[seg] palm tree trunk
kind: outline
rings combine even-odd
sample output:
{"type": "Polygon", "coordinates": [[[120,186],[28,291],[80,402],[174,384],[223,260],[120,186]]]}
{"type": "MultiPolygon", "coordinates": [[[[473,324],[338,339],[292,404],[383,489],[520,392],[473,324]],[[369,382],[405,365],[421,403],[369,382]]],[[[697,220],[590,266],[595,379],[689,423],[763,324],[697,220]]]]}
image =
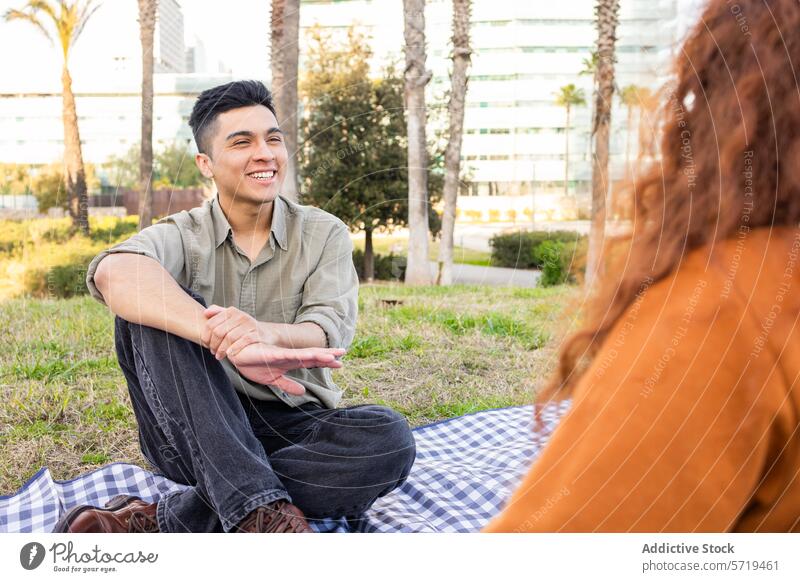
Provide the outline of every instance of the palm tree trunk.
{"type": "Polygon", "coordinates": [[[71,86],[72,81],[65,61],[62,71],[62,111],[65,151],[65,169],[64,176],[68,199],[68,209],[73,222],[73,226],[85,235],[89,235],[88,204],[88,199],[84,165],[82,155],[75,101],[71,86]]]}
{"type": "Polygon", "coordinates": [[[569,171],[569,144],[570,122],[570,106],[567,102],[566,109],[565,143],[565,157],[564,164],[565,168],[564,185],[564,198],[568,197],[569,171]]]}
{"type": "Polygon", "coordinates": [[[408,258],[405,282],[410,285],[422,285],[429,284],[431,279],[428,261],[428,240],[429,236],[428,213],[426,121],[425,88],[431,77],[431,73],[426,70],[424,0],[404,0],[405,74],[405,104],[407,113],[409,208],[408,212],[409,240],[408,258]]]}
{"type": "Polygon", "coordinates": [[[614,70],[616,30],[618,20],[619,0],[598,0],[596,7],[596,21],[598,33],[597,47],[599,56],[597,69],[598,83],[598,92],[595,104],[596,120],[595,153],[592,176],[592,198],[591,221],[586,277],[586,284],[590,289],[598,274],[605,236],[606,198],[610,187],[609,162],[609,144],[612,100],[614,89],[614,70]]]}
{"type": "Polygon", "coordinates": [[[369,229],[365,229],[365,239],[363,271],[365,283],[366,282],[370,283],[374,281],[374,258],[373,241],[372,236],[373,232],[371,228],[369,229]]]}
{"type": "Polygon", "coordinates": [[[633,108],[630,104],[627,107],[627,121],[626,144],[626,178],[630,178],[631,174],[630,157],[631,145],[631,141],[633,118],[633,108]]]}
{"type": "Polygon", "coordinates": [[[594,139],[596,132],[596,121],[595,117],[596,113],[595,108],[593,105],[596,101],[598,92],[597,89],[597,70],[593,74],[593,83],[591,107],[591,118],[590,127],[591,127],[587,142],[588,148],[588,160],[592,165],[594,162],[594,139]]]}
{"type": "Polygon", "coordinates": [[[281,193],[295,202],[298,197],[298,185],[296,159],[298,144],[298,122],[297,115],[298,93],[299,28],[300,4],[299,0],[272,0],[271,27],[271,60],[272,88],[275,104],[288,153],[287,173],[281,193]]]}
{"type": "Polygon", "coordinates": [[[444,286],[452,283],[454,235],[454,228],[459,182],[464,113],[468,78],[467,71],[470,61],[471,50],[469,44],[469,36],[471,0],[453,0],[453,70],[451,80],[451,93],[448,107],[449,117],[449,139],[445,153],[444,210],[443,214],[439,258],[441,269],[438,282],[444,286]]]}
{"type": "Polygon", "coordinates": [[[138,0],[140,32],[140,37],[142,48],[142,85],[141,118],[141,144],[139,190],[139,230],[151,226],[153,217],[152,198],[153,151],[153,114],[154,34],[157,4],[157,0],[138,0]]]}

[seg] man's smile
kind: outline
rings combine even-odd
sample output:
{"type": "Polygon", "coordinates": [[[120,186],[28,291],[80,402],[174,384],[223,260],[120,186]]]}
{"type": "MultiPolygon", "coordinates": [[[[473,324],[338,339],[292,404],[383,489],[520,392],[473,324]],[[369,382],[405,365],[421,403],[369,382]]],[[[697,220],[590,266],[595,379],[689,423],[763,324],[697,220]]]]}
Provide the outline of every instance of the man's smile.
{"type": "Polygon", "coordinates": [[[273,170],[263,170],[259,171],[253,172],[245,174],[250,178],[261,184],[267,184],[273,181],[277,175],[277,171],[273,170]]]}

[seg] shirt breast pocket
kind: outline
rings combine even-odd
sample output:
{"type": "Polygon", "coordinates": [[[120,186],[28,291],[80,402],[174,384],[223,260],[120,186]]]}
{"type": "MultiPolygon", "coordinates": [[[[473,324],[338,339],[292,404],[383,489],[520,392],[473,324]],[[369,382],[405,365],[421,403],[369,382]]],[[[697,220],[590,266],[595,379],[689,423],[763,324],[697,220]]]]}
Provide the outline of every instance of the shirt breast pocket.
{"type": "Polygon", "coordinates": [[[273,323],[283,323],[290,324],[294,323],[299,309],[302,303],[303,294],[301,293],[295,295],[274,299],[268,302],[266,308],[266,320],[273,323]]]}

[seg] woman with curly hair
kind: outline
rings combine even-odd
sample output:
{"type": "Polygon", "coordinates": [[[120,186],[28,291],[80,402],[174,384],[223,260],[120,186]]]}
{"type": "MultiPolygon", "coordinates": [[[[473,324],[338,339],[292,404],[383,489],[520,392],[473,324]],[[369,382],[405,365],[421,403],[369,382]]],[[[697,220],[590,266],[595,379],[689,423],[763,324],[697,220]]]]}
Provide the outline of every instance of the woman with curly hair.
{"type": "Polygon", "coordinates": [[[634,211],[630,235],[607,250],[606,272],[584,318],[584,326],[562,346],[557,371],[540,399],[573,398],[571,408],[501,514],[489,524],[487,531],[699,531],[800,531],[800,123],[800,5],[794,0],[713,0],[686,41],[677,60],[676,80],[664,91],[660,163],[634,182],[634,211]]]}

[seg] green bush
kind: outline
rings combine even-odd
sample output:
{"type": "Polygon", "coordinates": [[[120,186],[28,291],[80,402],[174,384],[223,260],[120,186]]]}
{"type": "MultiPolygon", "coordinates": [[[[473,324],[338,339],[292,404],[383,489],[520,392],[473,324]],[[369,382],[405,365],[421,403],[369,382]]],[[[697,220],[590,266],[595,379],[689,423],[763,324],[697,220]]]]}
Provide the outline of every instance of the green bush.
{"type": "MultiPolygon", "coordinates": [[[[28,245],[38,246],[43,243],[52,243],[71,244],[73,240],[78,240],[70,218],[42,218],[27,220],[0,220],[0,254],[13,254],[28,245]]],[[[134,216],[124,217],[105,216],[101,217],[90,217],[90,237],[92,242],[100,242],[111,245],[126,239],[136,233],[138,229],[138,217],[134,216]]]]}
{"type": "Polygon", "coordinates": [[[113,243],[120,242],[135,234],[138,230],[138,226],[139,220],[138,216],[129,216],[121,218],[111,216],[90,218],[90,236],[93,241],[108,243],[113,243]]]}
{"type": "Polygon", "coordinates": [[[0,255],[12,255],[22,249],[27,238],[27,225],[21,221],[7,220],[0,220],[0,255]]]}
{"type": "Polygon", "coordinates": [[[37,202],[38,212],[45,213],[51,208],[61,208],[66,210],[68,206],[68,196],[65,187],[63,172],[60,168],[53,166],[40,172],[33,181],[33,192],[37,202]]]}
{"type": "Polygon", "coordinates": [[[66,244],[49,243],[40,245],[37,249],[35,255],[26,257],[22,292],[37,297],[50,297],[65,298],[88,293],[85,282],[87,268],[93,257],[106,247],[106,245],[94,243],[84,238],[77,237],[66,244]]]}
{"type": "MultiPolygon", "coordinates": [[[[52,164],[38,170],[31,183],[32,192],[37,201],[38,211],[43,214],[51,208],[61,208],[66,210],[68,206],[68,195],[66,189],[63,168],[62,164],[52,164]]],[[[99,181],[93,164],[86,163],[84,168],[86,184],[89,191],[95,191],[99,186],[99,181]]]]}
{"type": "Polygon", "coordinates": [[[20,221],[8,220],[0,221],[0,282],[11,290],[11,295],[24,294],[39,297],[53,297],[64,298],[88,293],[85,283],[86,270],[92,258],[101,251],[127,238],[137,230],[138,217],[90,217],[91,234],[88,238],[74,232],[70,219],[37,219],[20,221]]]}
{"type": "MultiPolygon", "coordinates": [[[[374,254],[374,276],[375,280],[396,281],[400,281],[404,280],[407,263],[406,256],[390,254],[386,255],[374,254]]],[[[353,253],[353,261],[360,280],[364,280],[363,263],[364,265],[364,252],[357,248],[353,253]]]]}
{"type": "Polygon", "coordinates": [[[492,250],[492,264],[502,267],[532,269],[533,268],[544,268],[540,260],[542,255],[537,254],[536,250],[544,241],[557,242],[567,244],[576,242],[584,237],[574,231],[522,231],[497,234],[490,239],[490,246],[492,250]]]}
{"type": "Polygon", "coordinates": [[[538,245],[534,250],[535,261],[541,266],[541,276],[539,280],[539,285],[545,287],[562,284],[566,281],[568,274],[562,263],[562,253],[564,246],[563,242],[555,240],[545,240],[538,245]]]}

